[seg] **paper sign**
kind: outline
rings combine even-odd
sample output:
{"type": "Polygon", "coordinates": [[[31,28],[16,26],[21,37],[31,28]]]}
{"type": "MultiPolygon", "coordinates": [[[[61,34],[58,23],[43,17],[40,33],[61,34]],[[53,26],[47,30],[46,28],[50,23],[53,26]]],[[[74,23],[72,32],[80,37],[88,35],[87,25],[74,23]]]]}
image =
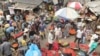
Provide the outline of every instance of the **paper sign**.
{"type": "Polygon", "coordinates": [[[14,9],[14,7],[9,7],[9,10],[10,14],[15,14],[14,9]]]}

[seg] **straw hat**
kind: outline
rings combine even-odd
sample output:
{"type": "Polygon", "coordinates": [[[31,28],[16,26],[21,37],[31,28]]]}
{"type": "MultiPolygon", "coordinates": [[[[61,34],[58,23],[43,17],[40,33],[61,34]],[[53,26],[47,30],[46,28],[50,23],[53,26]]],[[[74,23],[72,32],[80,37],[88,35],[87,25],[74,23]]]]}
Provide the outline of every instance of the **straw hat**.
{"type": "Polygon", "coordinates": [[[11,26],[9,24],[5,24],[4,27],[7,28],[11,26]]]}

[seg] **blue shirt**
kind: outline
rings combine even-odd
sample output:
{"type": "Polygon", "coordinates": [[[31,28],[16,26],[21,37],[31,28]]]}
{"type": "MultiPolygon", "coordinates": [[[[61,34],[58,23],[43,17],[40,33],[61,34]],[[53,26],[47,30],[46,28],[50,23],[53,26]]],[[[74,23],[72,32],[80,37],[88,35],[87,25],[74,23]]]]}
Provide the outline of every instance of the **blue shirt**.
{"type": "Polygon", "coordinates": [[[10,33],[14,31],[14,27],[12,26],[6,29],[7,34],[8,33],[10,33]]]}
{"type": "Polygon", "coordinates": [[[44,30],[46,27],[46,25],[44,24],[40,26],[40,31],[44,31],[44,30]]]}

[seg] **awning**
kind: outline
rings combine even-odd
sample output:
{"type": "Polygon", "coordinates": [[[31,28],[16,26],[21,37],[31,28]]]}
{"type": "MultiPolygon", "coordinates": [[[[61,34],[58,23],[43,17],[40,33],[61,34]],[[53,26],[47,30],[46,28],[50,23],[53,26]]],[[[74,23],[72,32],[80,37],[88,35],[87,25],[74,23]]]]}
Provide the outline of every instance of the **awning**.
{"type": "Polygon", "coordinates": [[[31,10],[36,7],[36,5],[28,4],[21,3],[17,3],[14,7],[14,9],[18,9],[25,10],[31,10]]]}
{"type": "Polygon", "coordinates": [[[42,3],[42,0],[15,0],[13,1],[17,3],[14,5],[14,8],[17,9],[28,10],[32,10],[33,9],[42,3]]]}
{"type": "Polygon", "coordinates": [[[100,15],[100,1],[95,1],[91,2],[89,2],[86,4],[86,8],[87,6],[96,16],[100,15]]]}

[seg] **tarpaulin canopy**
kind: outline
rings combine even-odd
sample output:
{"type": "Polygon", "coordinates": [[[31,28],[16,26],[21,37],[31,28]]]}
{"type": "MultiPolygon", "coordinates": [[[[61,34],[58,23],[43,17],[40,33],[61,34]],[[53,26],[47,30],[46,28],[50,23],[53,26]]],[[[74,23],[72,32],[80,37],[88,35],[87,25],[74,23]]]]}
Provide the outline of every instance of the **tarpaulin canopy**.
{"type": "Polygon", "coordinates": [[[32,10],[33,9],[42,3],[42,0],[15,0],[13,1],[17,3],[14,5],[15,9],[17,9],[28,10],[32,10]]]}
{"type": "Polygon", "coordinates": [[[29,48],[25,54],[25,56],[41,56],[41,53],[37,45],[35,44],[31,44],[29,47],[29,48]]]}
{"type": "Polygon", "coordinates": [[[87,8],[88,6],[89,10],[91,10],[96,16],[100,15],[100,1],[95,1],[91,2],[88,2],[86,5],[87,8]]]}

